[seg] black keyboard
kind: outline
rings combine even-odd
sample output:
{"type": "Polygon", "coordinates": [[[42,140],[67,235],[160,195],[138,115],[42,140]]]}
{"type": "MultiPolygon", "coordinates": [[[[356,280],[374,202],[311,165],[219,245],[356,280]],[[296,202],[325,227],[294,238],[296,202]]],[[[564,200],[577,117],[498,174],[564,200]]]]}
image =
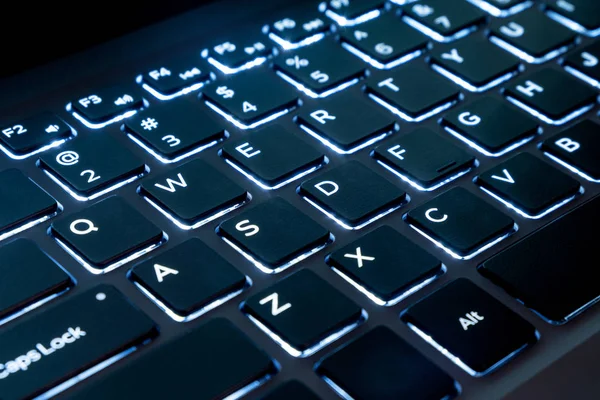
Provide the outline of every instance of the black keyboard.
{"type": "Polygon", "coordinates": [[[0,364],[0,399],[298,399],[396,399],[503,398],[598,332],[600,288],[595,279],[597,230],[600,225],[600,124],[598,104],[600,70],[600,4],[593,0],[385,0],[275,1],[260,5],[231,0],[219,2],[46,68],[0,85],[6,95],[0,106],[0,364]],[[35,97],[18,92],[18,84],[42,82],[35,97]],[[89,60],[109,57],[119,52],[105,68],[89,60]],[[69,76],[59,73],[72,65],[80,69],[69,76]]]}

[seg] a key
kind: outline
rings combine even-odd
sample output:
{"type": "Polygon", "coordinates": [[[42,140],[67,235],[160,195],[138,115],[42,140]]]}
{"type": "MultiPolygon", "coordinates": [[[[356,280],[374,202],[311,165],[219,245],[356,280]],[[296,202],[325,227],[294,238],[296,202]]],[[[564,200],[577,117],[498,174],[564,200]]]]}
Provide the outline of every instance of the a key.
{"type": "Polygon", "coordinates": [[[223,148],[221,154],[225,160],[262,188],[268,190],[277,189],[314,171],[322,166],[325,162],[325,156],[320,152],[279,125],[271,125],[260,130],[247,137],[227,143],[223,148]]]}
{"type": "Polygon", "coordinates": [[[495,17],[506,17],[520,12],[532,6],[534,1],[528,0],[466,0],[468,1],[495,17]]]}
{"type": "Polygon", "coordinates": [[[493,97],[483,97],[465,106],[459,107],[443,117],[442,124],[447,131],[473,148],[485,155],[491,157],[498,157],[507,153],[532,140],[540,130],[539,125],[530,117],[516,109],[493,97]]]}
{"type": "Polygon", "coordinates": [[[132,115],[144,106],[144,101],[142,97],[138,86],[131,84],[132,85],[111,86],[100,88],[94,92],[84,93],[76,98],[67,106],[67,110],[72,112],[74,117],[84,124],[87,128],[98,129],[132,115]]]}
{"type": "Polygon", "coordinates": [[[327,96],[357,83],[365,73],[365,64],[341,48],[339,44],[331,39],[326,39],[312,45],[290,52],[284,52],[274,59],[274,66],[280,76],[286,81],[310,97],[315,98],[327,96]]]}
{"type": "Polygon", "coordinates": [[[544,122],[554,125],[561,125],[579,116],[592,108],[596,102],[598,96],[595,90],[582,82],[563,72],[548,68],[535,72],[515,80],[505,88],[504,93],[508,100],[532,114],[544,122]]]}
{"type": "Polygon", "coordinates": [[[460,93],[457,86],[433,72],[429,70],[419,63],[413,62],[396,68],[388,72],[374,73],[367,81],[366,91],[373,100],[401,118],[409,122],[420,122],[449,108],[460,99],[460,93]]]}
{"type": "Polygon", "coordinates": [[[14,159],[22,159],[60,145],[72,138],[75,134],[73,129],[58,117],[51,113],[45,112],[21,121],[15,122],[0,129],[0,148],[10,157],[14,159]]]}
{"type": "Polygon", "coordinates": [[[327,171],[314,178],[304,182],[300,185],[299,192],[307,201],[328,216],[345,229],[354,230],[360,229],[369,224],[400,208],[407,200],[406,193],[397,187],[385,178],[366,167],[357,161],[350,161],[342,165],[327,171]]]}
{"type": "Polygon", "coordinates": [[[454,258],[465,260],[472,258],[503,240],[515,231],[515,223],[511,218],[461,187],[455,187],[443,193],[432,200],[408,212],[405,219],[412,227],[447,253],[454,258]]]}
{"type": "Polygon", "coordinates": [[[210,88],[203,91],[203,95],[209,106],[220,115],[240,129],[251,129],[276,118],[286,113],[298,104],[298,96],[293,89],[280,80],[269,70],[261,68],[216,81],[210,88]]]}
{"type": "Polygon", "coordinates": [[[490,24],[490,40],[495,44],[529,63],[538,64],[548,61],[567,51],[575,42],[576,34],[563,26],[550,19],[537,10],[533,8],[505,19],[497,19],[490,24]]]}
{"type": "Polygon", "coordinates": [[[194,54],[186,56],[177,56],[164,61],[164,63],[156,64],[151,67],[142,75],[138,79],[144,88],[160,100],[170,100],[181,95],[186,94],[199,89],[210,79],[210,73],[204,62],[201,58],[194,54]]]}
{"type": "Polygon", "coordinates": [[[325,247],[331,240],[329,231],[301,212],[281,198],[275,197],[239,214],[219,225],[218,232],[226,241],[253,263],[262,272],[271,274],[280,272],[325,247]]]}
{"type": "Polygon", "coordinates": [[[186,398],[192,395],[195,400],[209,400],[229,398],[239,398],[277,373],[277,368],[273,360],[261,349],[256,346],[246,335],[227,320],[221,318],[211,320],[143,355],[123,368],[105,376],[95,384],[88,384],[78,391],[69,392],[69,398],[80,400],[186,398]]]}
{"type": "Polygon", "coordinates": [[[450,399],[457,395],[457,386],[453,379],[390,329],[383,326],[379,326],[337,350],[319,362],[316,367],[316,372],[344,398],[389,400],[406,399],[450,399]]]}
{"type": "Polygon", "coordinates": [[[357,327],[364,318],[361,308],[336,289],[313,272],[308,270],[301,270],[249,298],[242,306],[242,311],[248,315],[260,328],[268,334],[291,355],[295,357],[307,357],[315,353],[339,337],[357,327]]]}
{"type": "Polygon", "coordinates": [[[106,273],[154,249],[164,241],[164,236],[162,231],[119,197],[114,196],[105,199],[87,208],[64,217],[51,225],[51,233],[58,241],[61,246],[73,256],[83,266],[93,274],[101,274],[106,273]]]}
{"type": "Polygon", "coordinates": [[[178,322],[187,322],[199,317],[217,306],[241,293],[249,284],[246,277],[198,238],[193,238],[133,268],[130,272],[129,277],[139,288],[173,319],[178,322]]]}
{"type": "Polygon", "coordinates": [[[404,23],[397,17],[391,14],[385,14],[378,18],[355,27],[342,30],[341,35],[342,45],[349,51],[376,68],[381,69],[389,69],[408,61],[422,54],[428,43],[427,38],[404,23]]]}
{"type": "Polygon", "coordinates": [[[441,262],[426,252],[389,226],[384,225],[329,255],[326,260],[333,270],[379,306],[392,306],[431,282],[444,273],[445,269],[441,262]]]}
{"type": "Polygon", "coordinates": [[[232,181],[216,169],[200,159],[195,159],[172,170],[148,180],[144,181],[140,187],[140,193],[181,229],[195,229],[239,207],[249,200],[249,195],[247,191],[232,181]]]}
{"type": "Polygon", "coordinates": [[[197,153],[225,139],[226,135],[224,128],[215,120],[214,115],[209,115],[210,111],[204,106],[200,107],[187,99],[177,99],[151,108],[138,114],[127,120],[124,126],[125,132],[132,134],[132,139],[145,148],[158,159],[166,164],[178,161],[197,153]]]}
{"type": "Polygon", "coordinates": [[[431,61],[433,69],[469,91],[476,92],[483,92],[508,80],[518,73],[520,64],[518,59],[493,45],[487,39],[471,36],[451,44],[436,46],[431,52],[431,61]]]}
{"type": "Polygon", "coordinates": [[[0,334],[0,341],[3,345],[0,351],[0,392],[3,400],[15,400],[38,397],[49,398],[60,392],[52,389],[62,383],[118,355],[125,355],[148,339],[154,338],[158,333],[154,323],[112,286],[101,285],[80,294],[69,297],[55,306],[4,330],[0,334]]]}
{"type": "Polygon", "coordinates": [[[56,200],[49,195],[35,183],[24,175],[18,169],[11,169],[0,172],[0,241],[6,238],[40,223],[54,216],[61,210],[56,200]]]}
{"type": "Polygon", "coordinates": [[[482,274],[504,289],[511,295],[521,301],[527,307],[534,310],[545,319],[555,324],[565,323],[595,303],[600,294],[600,290],[595,279],[590,279],[597,267],[593,261],[597,252],[597,238],[593,233],[600,222],[600,196],[595,198],[542,228],[529,236],[483,263],[479,269],[482,274]]]}
{"type": "Polygon", "coordinates": [[[600,125],[590,120],[585,120],[549,138],[542,143],[541,148],[551,159],[587,180],[600,184],[600,159],[596,156],[600,150],[600,137],[597,132],[600,132],[600,125]]]}
{"type": "Polygon", "coordinates": [[[67,273],[45,254],[31,241],[24,239],[19,239],[0,248],[0,274],[4,283],[0,297],[0,324],[5,323],[49,301],[73,287],[75,283],[67,273]]]}
{"type": "Polygon", "coordinates": [[[260,399],[262,400],[320,400],[320,398],[311,390],[306,386],[298,381],[294,380],[295,381],[289,381],[285,383],[280,385],[265,396],[260,399]]]}
{"type": "Polygon", "coordinates": [[[259,35],[249,36],[245,36],[239,39],[233,39],[216,44],[210,48],[202,51],[202,56],[207,59],[208,63],[215,67],[224,74],[234,74],[257,66],[263,64],[272,53],[272,46],[270,42],[266,41],[259,35]]]}
{"type": "Polygon", "coordinates": [[[404,7],[403,12],[404,13],[403,20],[407,23],[435,40],[439,42],[449,42],[463,37],[476,30],[485,20],[485,14],[465,1],[455,2],[449,2],[445,0],[426,0],[410,4],[404,7]]]}
{"type": "Polygon", "coordinates": [[[416,189],[423,191],[432,191],[454,180],[470,171],[476,164],[476,158],[439,135],[426,128],[420,128],[407,134],[399,136],[376,148],[372,155],[379,163],[416,189]]]}
{"type": "Polygon", "coordinates": [[[600,42],[596,42],[577,50],[565,58],[564,62],[565,70],[595,87],[600,89],[600,42]]]}
{"type": "Polygon", "coordinates": [[[39,165],[58,184],[77,200],[82,201],[92,200],[125,184],[136,180],[146,172],[146,166],[144,162],[114,139],[104,133],[99,135],[90,135],[71,142],[57,150],[44,153],[39,160],[39,165]]]}
{"type": "Polygon", "coordinates": [[[581,186],[579,182],[545,162],[528,153],[520,153],[478,176],[476,182],[482,189],[507,206],[526,218],[538,219],[546,215],[575,198],[581,191],[581,186]]]}
{"type": "Polygon", "coordinates": [[[382,0],[329,0],[321,6],[321,10],[325,12],[325,14],[339,25],[342,26],[353,26],[370,20],[379,16],[386,3],[382,0]]]}
{"type": "Polygon", "coordinates": [[[331,28],[331,24],[328,20],[315,10],[303,8],[293,12],[290,16],[278,20],[269,26],[269,32],[267,36],[285,50],[295,49],[312,44],[322,39],[331,28]]]}
{"type": "Polygon", "coordinates": [[[350,93],[341,93],[335,96],[320,100],[317,105],[306,105],[298,115],[297,121],[302,129],[338,154],[352,154],[382,139],[396,130],[396,123],[393,117],[380,108],[363,97],[350,93]]]}
{"type": "Polygon", "coordinates": [[[600,35],[600,4],[594,1],[584,0],[547,0],[546,5],[548,16],[567,27],[587,36],[594,37],[600,35]]]}
{"type": "Polygon", "coordinates": [[[467,279],[459,278],[410,307],[401,314],[402,320],[421,337],[436,343],[436,348],[445,348],[444,354],[472,376],[482,376],[490,373],[515,357],[522,351],[537,342],[537,334],[534,326],[467,279]],[[460,360],[459,364],[454,360],[460,360]]]}

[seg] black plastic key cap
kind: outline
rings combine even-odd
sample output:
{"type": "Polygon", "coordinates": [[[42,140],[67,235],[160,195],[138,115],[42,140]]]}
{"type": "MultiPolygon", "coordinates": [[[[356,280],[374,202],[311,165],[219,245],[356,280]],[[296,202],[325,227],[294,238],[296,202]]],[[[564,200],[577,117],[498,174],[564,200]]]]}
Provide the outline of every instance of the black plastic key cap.
{"type": "Polygon", "coordinates": [[[328,20],[315,10],[311,10],[304,8],[290,12],[290,16],[278,20],[269,26],[269,37],[283,48],[284,50],[293,49],[307,45],[319,40],[331,29],[331,24],[328,20]]]}
{"type": "Polygon", "coordinates": [[[271,332],[279,337],[283,348],[294,357],[307,357],[321,349],[342,332],[347,333],[352,327],[356,327],[361,320],[362,311],[360,307],[328,283],[309,270],[301,270],[249,298],[242,306],[242,310],[254,320],[261,329],[271,332]]]}
{"type": "Polygon", "coordinates": [[[404,9],[405,16],[404,20],[414,27],[440,42],[448,42],[465,36],[470,32],[475,30],[479,25],[485,21],[485,14],[480,10],[464,1],[456,2],[449,2],[445,0],[427,0],[407,5],[404,9]]]}
{"type": "Polygon", "coordinates": [[[123,128],[153,153],[160,161],[170,163],[191,155],[217,143],[225,138],[226,134],[223,126],[217,122],[207,107],[201,106],[183,98],[161,104],[144,111],[127,120],[123,128]]]}
{"type": "Polygon", "coordinates": [[[416,61],[396,68],[388,72],[375,73],[368,79],[366,89],[368,94],[378,103],[408,122],[419,122],[441,112],[450,107],[459,100],[460,94],[458,87],[444,78],[424,67],[416,61]]]}
{"type": "Polygon", "coordinates": [[[523,350],[537,341],[535,327],[467,279],[461,278],[445,286],[409,308],[402,313],[402,320],[422,336],[426,335],[443,348],[452,356],[462,361],[460,367],[473,376],[481,376],[491,372],[516,356],[523,350]]]}
{"type": "Polygon", "coordinates": [[[519,68],[519,62],[517,58],[492,45],[487,39],[471,36],[451,44],[436,46],[431,52],[432,67],[437,71],[468,90],[475,92],[481,92],[489,89],[509,79],[517,73],[519,68]]]}
{"type": "Polygon", "coordinates": [[[563,72],[548,68],[537,71],[513,81],[504,91],[505,95],[519,106],[527,110],[545,122],[556,125],[561,125],[575,118],[585,111],[591,109],[596,102],[598,95],[595,90],[579,80],[563,72]]]}
{"type": "Polygon", "coordinates": [[[339,224],[346,229],[359,229],[399,208],[406,200],[406,193],[397,187],[389,181],[357,161],[350,161],[342,165],[323,173],[316,177],[304,182],[300,185],[299,192],[305,199],[331,217],[339,224]]]}
{"type": "Polygon", "coordinates": [[[565,58],[564,64],[567,71],[592,85],[596,87],[600,87],[600,42],[596,42],[577,50],[572,53],[565,58]]]}
{"type": "Polygon", "coordinates": [[[539,130],[539,125],[531,118],[522,112],[493,97],[484,97],[464,106],[459,107],[443,117],[442,122],[446,130],[475,149],[487,156],[497,157],[511,151],[535,137],[539,130]]]}
{"type": "Polygon", "coordinates": [[[203,60],[196,55],[180,56],[174,58],[170,58],[163,63],[153,65],[142,77],[142,82],[145,88],[158,98],[162,100],[169,100],[180,94],[184,94],[198,89],[206,82],[210,79],[210,73],[203,60]]]}
{"type": "Polygon", "coordinates": [[[31,241],[24,239],[19,239],[0,248],[0,276],[2,276],[2,288],[0,292],[0,320],[7,320],[30,308],[34,305],[38,306],[74,286],[74,282],[68,274],[44,253],[31,241]]]}
{"type": "Polygon", "coordinates": [[[339,274],[351,283],[378,305],[392,306],[433,280],[444,272],[444,268],[441,262],[407,239],[391,227],[384,225],[331,254],[327,259],[327,263],[339,274]]]}
{"type": "Polygon", "coordinates": [[[531,6],[532,2],[529,0],[466,0],[479,7],[483,10],[487,12],[496,17],[506,17],[518,13],[531,6]]]}
{"type": "Polygon", "coordinates": [[[365,72],[365,64],[341,48],[339,44],[327,38],[313,45],[290,52],[284,52],[274,59],[274,65],[279,75],[309,96],[314,98],[326,96],[344,87],[357,82],[359,78],[363,77],[365,72]]]}
{"type": "Polygon", "coordinates": [[[281,198],[275,197],[252,208],[222,223],[218,228],[218,233],[243,252],[248,253],[257,268],[266,273],[277,273],[299,261],[301,257],[314,253],[329,243],[330,239],[330,232],[281,198]]]}
{"type": "Polygon", "coordinates": [[[40,167],[49,173],[74,197],[79,201],[91,200],[113,189],[124,182],[134,180],[146,172],[146,167],[145,163],[114,139],[104,133],[100,135],[90,135],[71,142],[55,151],[44,153],[39,160],[40,167]]]}
{"type": "Polygon", "coordinates": [[[382,0],[328,0],[324,6],[326,15],[333,20],[340,26],[352,26],[369,20],[378,16],[386,3],[382,0]]]}
{"type": "Polygon", "coordinates": [[[36,220],[41,222],[59,212],[59,203],[17,169],[10,169],[0,172],[0,240],[5,238],[16,232],[26,228],[29,224],[34,225],[36,220]]]}
{"type": "Polygon", "coordinates": [[[408,212],[405,220],[429,239],[440,246],[454,258],[463,259],[470,259],[515,231],[515,224],[512,219],[461,187],[455,187],[443,193],[432,200],[408,212]]]}
{"type": "Polygon", "coordinates": [[[156,300],[156,302],[170,317],[179,322],[186,322],[196,318],[212,309],[222,302],[240,293],[247,285],[246,277],[201,241],[197,238],[193,238],[133,268],[130,273],[130,278],[144,290],[147,295],[156,300]]]}
{"type": "Polygon", "coordinates": [[[320,400],[320,398],[311,390],[306,386],[298,381],[289,381],[280,385],[265,396],[260,400],[320,400]]]}
{"type": "Polygon", "coordinates": [[[83,94],[74,99],[71,104],[72,110],[85,119],[87,126],[91,128],[99,128],[114,118],[120,115],[137,110],[143,107],[143,99],[139,93],[141,89],[133,85],[125,85],[121,86],[112,86],[100,88],[97,91],[83,94]]]}
{"type": "Polygon", "coordinates": [[[477,177],[476,183],[482,188],[523,216],[530,218],[540,218],[557,207],[573,199],[582,190],[579,182],[545,162],[528,153],[520,153],[485,172],[477,177]]]}
{"type": "Polygon", "coordinates": [[[0,392],[3,400],[17,400],[40,396],[61,383],[83,372],[156,336],[158,332],[154,323],[112,286],[101,285],[82,293],[71,297],[56,305],[1,332],[0,339],[2,346],[0,353],[0,392]]]}
{"type": "Polygon", "coordinates": [[[342,45],[348,50],[378,69],[388,69],[407,61],[421,54],[428,44],[427,38],[404,23],[398,18],[391,14],[385,14],[378,18],[355,27],[341,30],[342,45]]]}
{"type": "Polygon", "coordinates": [[[114,196],[103,200],[81,211],[68,215],[52,224],[51,232],[60,242],[63,246],[67,246],[76,255],[79,262],[89,271],[95,274],[105,273],[120,266],[126,260],[143,254],[159,245],[163,239],[163,232],[122,199],[114,196]]]}
{"type": "Polygon", "coordinates": [[[216,169],[200,159],[196,159],[180,166],[168,172],[145,181],[140,187],[140,193],[148,198],[157,206],[169,215],[171,220],[183,229],[190,229],[199,227],[228,212],[244,204],[249,198],[247,191],[232,181],[216,169]]]}
{"type": "Polygon", "coordinates": [[[339,154],[351,154],[385,137],[396,129],[396,123],[393,117],[377,106],[371,103],[366,99],[350,93],[341,93],[335,96],[320,100],[316,106],[307,106],[299,113],[297,121],[302,129],[339,154]]]}
{"type": "Polygon", "coordinates": [[[600,5],[597,1],[590,0],[546,0],[546,9],[550,11],[549,15],[565,25],[578,32],[586,34],[588,36],[596,36],[600,27],[600,5]],[[571,24],[563,20],[563,18],[576,24],[576,28],[571,24]]]}
{"type": "Polygon", "coordinates": [[[294,90],[279,79],[270,71],[263,68],[259,68],[218,81],[204,91],[203,95],[215,111],[241,129],[250,129],[260,125],[265,118],[272,118],[276,114],[282,114],[297,105],[298,97],[294,90]]]}
{"type": "Polygon", "coordinates": [[[600,289],[595,279],[591,279],[597,266],[589,260],[594,260],[597,252],[597,237],[589,232],[595,232],[600,221],[600,196],[595,198],[558,219],[483,263],[479,269],[481,273],[549,321],[556,323],[565,323],[597,300],[600,295],[600,289]]]}
{"type": "Polygon", "coordinates": [[[316,371],[332,386],[342,391],[344,398],[388,400],[407,399],[429,399],[433,400],[454,398],[458,394],[456,383],[452,378],[387,327],[379,326],[327,356],[317,364],[316,371]]]}
{"type": "Polygon", "coordinates": [[[281,126],[277,125],[271,125],[260,130],[247,137],[227,143],[222,150],[222,156],[229,162],[234,164],[237,170],[241,170],[263,189],[276,189],[315,170],[324,164],[325,156],[281,126]]]}
{"type": "Polygon", "coordinates": [[[588,180],[596,183],[600,183],[600,160],[598,156],[600,149],[600,124],[589,120],[585,120],[549,138],[542,143],[541,149],[554,160],[588,180]]]}
{"type": "Polygon", "coordinates": [[[238,39],[233,39],[216,44],[209,49],[203,51],[202,55],[207,58],[208,63],[219,69],[223,74],[234,74],[256,66],[262,64],[271,53],[272,49],[271,44],[258,35],[253,36],[244,36],[238,39]]]}
{"type": "Polygon", "coordinates": [[[389,170],[418,190],[429,191],[434,190],[464,174],[476,165],[476,159],[471,155],[436,133],[426,128],[420,128],[407,134],[399,136],[376,148],[372,154],[374,158],[389,170]]]}
{"type": "Polygon", "coordinates": [[[491,41],[527,62],[537,64],[545,62],[565,52],[569,47],[575,43],[576,34],[568,29],[547,17],[537,10],[531,9],[505,19],[498,19],[492,22],[490,29],[491,41]]]}
{"type": "Polygon", "coordinates": [[[88,385],[68,398],[87,400],[126,399],[146,399],[189,398],[191,394],[195,400],[209,400],[239,397],[277,373],[276,365],[265,352],[259,348],[243,333],[230,322],[224,319],[214,319],[159,347],[146,353],[125,368],[108,375],[96,384],[88,385]],[[177,365],[177,368],[164,368],[169,365],[177,365]]]}
{"type": "Polygon", "coordinates": [[[21,159],[40,151],[54,147],[73,137],[73,129],[58,117],[51,113],[46,112],[11,124],[0,129],[0,147],[11,155],[9,156],[16,159],[21,159]]]}

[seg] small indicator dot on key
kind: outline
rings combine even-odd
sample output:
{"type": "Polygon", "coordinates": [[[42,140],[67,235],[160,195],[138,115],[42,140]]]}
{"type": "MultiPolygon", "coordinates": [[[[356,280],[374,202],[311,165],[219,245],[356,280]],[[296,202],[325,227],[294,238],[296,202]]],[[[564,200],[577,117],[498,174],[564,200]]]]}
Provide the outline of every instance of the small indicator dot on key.
{"type": "Polygon", "coordinates": [[[96,300],[100,301],[104,301],[106,298],[106,294],[102,292],[100,292],[96,294],[96,300]]]}

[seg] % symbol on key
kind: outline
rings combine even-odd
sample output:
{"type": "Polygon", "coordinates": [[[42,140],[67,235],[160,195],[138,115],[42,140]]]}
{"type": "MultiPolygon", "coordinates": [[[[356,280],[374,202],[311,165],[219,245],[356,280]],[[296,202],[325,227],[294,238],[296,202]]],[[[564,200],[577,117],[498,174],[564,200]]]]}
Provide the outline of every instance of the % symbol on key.
{"type": "Polygon", "coordinates": [[[285,63],[289,66],[294,66],[296,69],[300,69],[308,66],[310,62],[306,59],[302,59],[298,56],[296,56],[292,58],[288,58],[285,63]]]}

